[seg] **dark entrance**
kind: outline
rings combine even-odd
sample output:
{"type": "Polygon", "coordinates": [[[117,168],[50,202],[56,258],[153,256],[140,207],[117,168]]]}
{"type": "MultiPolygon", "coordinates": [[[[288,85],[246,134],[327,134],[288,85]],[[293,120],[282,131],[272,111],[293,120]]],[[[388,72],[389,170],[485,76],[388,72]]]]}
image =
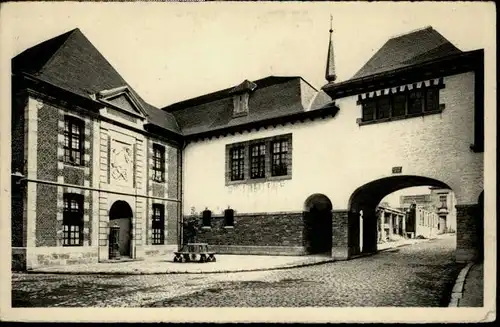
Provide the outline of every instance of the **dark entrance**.
{"type": "Polygon", "coordinates": [[[130,256],[131,252],[131,244],[132,222],[132,218],[133,214],[131,208],[127,202],[119,200],[114,203],[111,208],[109,213],[110,225],[117,225],[120,227],[119,236],[119,251],[121,256],[130,256]]]}
{"type": "Polygon", "coordinates": [[[331,253],[332,245],[332,205],[329,199],[325,195],[319,194],[314,194],[307,199],[305,203],[304,214],[304,232],[303,237],[305,249],[308,254],[331,253]]]}

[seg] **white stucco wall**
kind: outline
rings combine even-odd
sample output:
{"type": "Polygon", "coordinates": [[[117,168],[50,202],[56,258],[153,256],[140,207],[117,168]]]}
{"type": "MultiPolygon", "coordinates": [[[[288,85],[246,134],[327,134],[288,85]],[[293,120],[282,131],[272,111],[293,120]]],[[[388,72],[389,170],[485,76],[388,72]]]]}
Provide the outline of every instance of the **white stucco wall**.
{"type": "Polygon", "coordinates": [[[184,214],[190,214],[193,206],[198,213],[207,207],[218,215],[229,206],[240,213],[261,212],[302,211],[304,202],[308,196],[314,193],[323,193],[329,197],[335,209],[347,209],[350,196],[359,187],[371,181],[392,175],[392,167],[402,166],[402,175],[415,175],[433,178],[448,184],[455,192],[458,204],[475,204],[483,186],[483,153],[473,153],[469,147],[473,142],[474,86],[473,72],[443,78],[446,87],[440,91],[440,103],[446,106],[443,113],[382,123],[360,126],[356,123],[356,119],[361,117],[361,107],[356,105],[357,95],[335,100],[340,109],[334,118],[284,126],[192,143],[187,146],[184,153],[184,214]],[[292,167],[292,179],[283,181],[232,185],[225,186],[225,145],[233,143],[277,135],[291,133],[293,138],[292,167]]]}

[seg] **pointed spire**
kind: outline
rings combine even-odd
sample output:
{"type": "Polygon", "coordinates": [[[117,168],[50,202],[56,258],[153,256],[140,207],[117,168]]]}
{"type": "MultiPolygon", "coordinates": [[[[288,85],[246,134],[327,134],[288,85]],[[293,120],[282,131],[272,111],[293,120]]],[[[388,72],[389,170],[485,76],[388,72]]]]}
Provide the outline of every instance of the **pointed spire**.
{"type": "Polygon", "coordinates": [[[326,70],[325,77],[328,82],[334,82],[336,79],[335,67],[334,58],[334,51],[332,38],[333,28],[333,18],[331,14],[330,17],[330,27],[329,34],[330,32],[327,60],[326,70]]]}

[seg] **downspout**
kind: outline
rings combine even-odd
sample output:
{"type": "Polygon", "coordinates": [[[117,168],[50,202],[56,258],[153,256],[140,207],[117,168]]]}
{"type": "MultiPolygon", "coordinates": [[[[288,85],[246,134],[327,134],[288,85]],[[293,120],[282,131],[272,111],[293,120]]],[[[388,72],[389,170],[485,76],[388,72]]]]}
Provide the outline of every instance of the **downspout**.
{"type": "Polygon", "coordinates": [[[184,201],[183,175],[184,171],[183,167],[184,163],[184,151],[187,145],[187,143],[184,139],[181,143],[178,162],[179,170],[178,178],[179,180],[179,196],[180,204],[179,208],[178,239],[178,250],[180,250],[183,244],[183,228],[184,218],[183,214],[184,210],[184,201]]]}

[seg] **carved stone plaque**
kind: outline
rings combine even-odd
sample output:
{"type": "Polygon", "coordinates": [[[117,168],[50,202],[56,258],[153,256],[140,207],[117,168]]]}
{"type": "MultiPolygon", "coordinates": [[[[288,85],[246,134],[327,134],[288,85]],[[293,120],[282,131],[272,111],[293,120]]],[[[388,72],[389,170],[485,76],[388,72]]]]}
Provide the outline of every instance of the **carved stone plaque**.
{"type": "Polygon", "coordinates": [[[110,155],[110,170],[111,176],[114,180],[119,181],[129,182],[132,176],[133,162],[132,153],[132,149],[131,145],[116,141],[113,144],[110,155]]]}

